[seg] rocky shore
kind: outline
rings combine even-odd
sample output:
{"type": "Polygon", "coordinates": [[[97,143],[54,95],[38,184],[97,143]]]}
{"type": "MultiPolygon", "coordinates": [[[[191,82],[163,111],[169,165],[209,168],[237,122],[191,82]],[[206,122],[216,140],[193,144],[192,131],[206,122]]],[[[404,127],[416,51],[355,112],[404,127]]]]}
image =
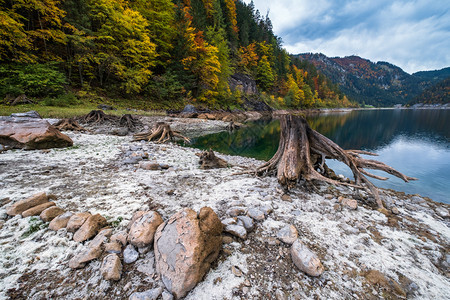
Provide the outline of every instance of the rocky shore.
{"type": "MultiPolygon", "coordinates": [[[[141,141],[132,143],[130,134],[109,126],[95,125],[87,133],[63,132],[74,142],[72,147],[43,150],[7,150],[0,155],[0,299],[172,299],[165,282],[156,272],[160,250],[153,248],[152,244],[134,244],[133,249],[125,245],[114,255],[105,251],[79,268],[73,268],[74,258],[104,236],[108,243],[120,241],[119,232],[129,232],[134,225],[133,215],[139,211],[156,212],[164,223],[172,224],[181,211],[201,212],[203,207],[210,207],[221,221],[224,231],[221,236],[222,245],[205,276],[187,295],[186,299],[421,299],[449,299],[450,250],[449,206],[417,195],[409,195],[389,190],[381,191],[387,209],[378,211],[365,193],[346,188],[324,185],[306,188],[300,186],[287,194],[280,188],[275,177],[257,177],[250,175],[234,175],[245,169],[260,165],[262,161],[241,157],[216,154],[230,163],[228,168],[204,170],[199,168],[197,150],[173,144],[158,144],[141,141]],[[110,233],[88,241],[78,238],[79,234],[66,228],[58,229],[38,217],[7,214],[13,204],[41,192],[54,196],[46,209],[57,207],[66,213],[89,212],[91,216],[100,215],[111,229],[110,233]],[[310,270],[303,268],[295,252],[308,253],[321,264],[310,270]],[[117,264],[121,263],[120,278],[105,269],[104,264],[117,264]]],[[[229,123],[219,120],[167,117],[141,118],[143,130],[160,121],[168,122],[172,128],[188,136],[195,136],[224,129],[229,123]]]]}

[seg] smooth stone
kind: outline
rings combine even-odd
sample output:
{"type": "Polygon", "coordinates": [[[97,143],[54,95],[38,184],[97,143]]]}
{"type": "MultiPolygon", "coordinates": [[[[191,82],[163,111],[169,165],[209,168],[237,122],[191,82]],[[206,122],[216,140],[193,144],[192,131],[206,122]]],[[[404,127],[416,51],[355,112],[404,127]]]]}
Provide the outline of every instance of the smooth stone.
{"type": "Polygon", "coordinates": [[[129,298],[129,300],[156,300],[161,294],[163,290],[162,286],[157,288],[152,289],[142,292],[134,292],[129,298]]]}
{"type": "Polygon", "coordinates": [[[45,192],[41,192],[36,194],[35,194],[30,197],[23,200],[21,200],[12,204],[8,209],[7,207],[6,213],[11,216],[13,216],[18,215],[27,210],[38,205],[48,202],[48,198],[45,192]]]}
{"type": "Polygon", "coordinates": [[[256,208],[250,208],[247,213],[249,217],[250,217],[257,221],[261,221],[265,219],[265,215],[264,212],[256,208]]]}
{"type": "Polygon", "coordinates": [[[123,252],[123,259],[125,263],[129,264],[133,263],[138,259],[139,255],[139,254],[135,249],[133,245],[128,245],[123,252]]]}
{"type": "Polygon", "coordinates": [[[66,212],[62,209],[56,206],[52,206],[47,208],[41,212],[40,217],[44,222],[49,222],[51,221],[58,216],[66,212]]]}
{"type": "Polygon", "coordinates": [[[58,216],[51,221],[49,225],[49,229],[52,230],[56,231],[58,230],[66,227],[69,221],[73,214],[72,212],[66,212],[58,216]]]}
{"type": "Polygon", "coordinates": [[[38,205],[26,210],[27,211],[22,212],[22,217],[36,216],[41,214],[42,212],[43,211],[48,208],[57,205],[53,202],[48,202],[38,205]]]}
{"type": "Polygon", "coordinates": [[[78,212],[80,213],[76,213],[70,218],[68,223],[67,224],[66,228],[68,232],[74,232],[78,230],[91,215],[89,212],[78,212]]]}
{"type": "Polygon", "coordinates": [[[284,227],[278,232],[277,237],[279,239],[283,242],[287,244],[291,244],[295,242],[297,240],[298,236],[298,232],[294,225],[287,225],[284,227]]]}
{"type": "Polygon", "coordinates": [[[253,219],[247,216],[239,216],[237,217],[238,221],[239,225],[241,225],[248,231],[250,231],[254,229],[254,224],[253,219]]]}
{"type": "Polygon", "coordinates": [[[246,239],[247,235],[247,231],[246,230],[243,226],[237,225],[227,225],[226,227],[225,225],[224,231],[229,233],[242,239],[246,239]]]}
{"type": "Polygon", "coordinates": [[[91,215],[75,233],[73,236],[73,240],[77,242],[81,242],[87,240],[96,235],[101,228],[107,224],[107,222],[105,218],[99,214],[95,214],[97,215],[91,215]]]}
{"type": "Polygon", "coordinates": [[[311,276],[319,276],[323,273],[324,269],[317,255],[313,252],[304,244],[298,239],[292,244],[291,251],[291,257],[295,265],[302,271],[311,276]]]}

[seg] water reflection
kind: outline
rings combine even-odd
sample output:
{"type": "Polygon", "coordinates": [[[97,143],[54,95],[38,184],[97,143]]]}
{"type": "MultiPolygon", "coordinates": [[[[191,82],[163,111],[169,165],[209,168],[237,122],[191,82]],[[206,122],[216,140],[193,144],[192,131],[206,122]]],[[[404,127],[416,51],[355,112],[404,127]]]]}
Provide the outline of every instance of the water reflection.
{"type": "MultiPolygon", "coordinates": [[[[396,178],[391,178],[387,181],[380,181],[373,179],[378,186],[404,191],[408,193],[418,193],[438,201],[450,203],[450,154],[450,110],[368,110],[310,116],[306,118],[311,127],[334,141],[345,149],[362,149],[375,152],[380,155],[378,159],[392,166],[408,176],[417,177],[420,181],[406,183],[396,178]]],[[[279,138],[279,121],[256,121],[232,133],[224,132],[201,137],[193,140],[193,146],[202,149],[212,149],[224,153],[252,157],[263,160],[269,160],[277,150],[279,138]]],[[[338,172],[347,176],[351,175],[350,170],[337,164],[332,166],[338,172]]]]}

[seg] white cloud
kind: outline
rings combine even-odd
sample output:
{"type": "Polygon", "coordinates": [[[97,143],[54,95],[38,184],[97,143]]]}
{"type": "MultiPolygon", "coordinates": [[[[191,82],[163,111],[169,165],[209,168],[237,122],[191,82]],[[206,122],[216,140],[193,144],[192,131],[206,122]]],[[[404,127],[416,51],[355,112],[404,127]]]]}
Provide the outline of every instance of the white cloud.
{"type": "Polygon", "coordinates": [[[357,0],[303,0],[299,1],[291,0],[280,0],[276,1],[262,0],[254,0],[255,5],[263,15],[270,9],[269,15],[273,24],[275,33],[283,39],[287,50],[292,53],[313,52],[321,52],[329,56],[346,56],[355,54],[373,61],[387,61],[399,66],[409,73],[421,70],[439,69],[450,66],[450,1],[442,0],[420,0],[414,1],[398,0],[394,1],[386,0],[371,1],[357,0]]]}

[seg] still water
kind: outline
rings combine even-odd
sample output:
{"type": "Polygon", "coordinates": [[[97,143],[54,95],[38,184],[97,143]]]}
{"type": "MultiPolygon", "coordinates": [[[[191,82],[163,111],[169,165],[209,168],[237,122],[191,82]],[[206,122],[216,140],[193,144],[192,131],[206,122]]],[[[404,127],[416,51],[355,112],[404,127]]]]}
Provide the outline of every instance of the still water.
{"type": "MultiPolygon", "coordinates": [[[[372,171],[376,174],[389,177],[388,181],[370,180],[379,187],[390,188],[412,194],[418,194],[429,197],[436,201],[450,203],[450,110],[363,110],[341,113],[330,113],[306,117],[311,127],[329,138],[345,149],[361,149],[377,153],[379,156],[375,158],[395,168],[406,175],[418,178],[420,180],[406,183],[397,178],[381,172],[372,171]]],[[[269,160],[277,150],[280,130],[279,121],[275,120],[248,123],[247,126],[231,133],[224,132],[208,135],[193,139],[191,146],[203,149],[211,149],[224,153],[251,157],[263,160],[269,160]]],[[[345,165],[335,161],[327,161],[328,165],[337,173],[352,178],[352,173],[345,165]]]]}

